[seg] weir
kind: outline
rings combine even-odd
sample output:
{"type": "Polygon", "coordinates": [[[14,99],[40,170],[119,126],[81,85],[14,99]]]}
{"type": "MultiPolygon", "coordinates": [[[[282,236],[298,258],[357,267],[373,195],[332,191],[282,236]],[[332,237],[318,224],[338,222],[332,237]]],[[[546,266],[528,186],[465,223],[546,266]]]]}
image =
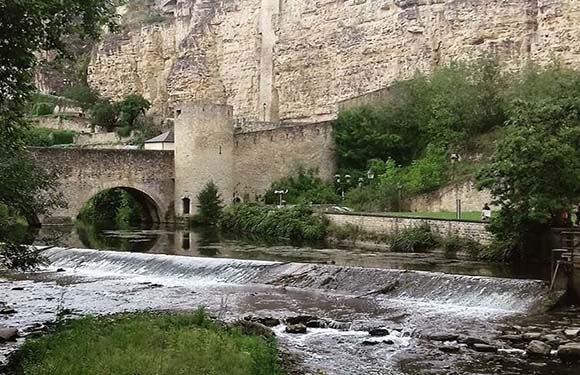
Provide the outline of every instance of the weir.
{"type": "Polygon", "coordinates": [[[402,301],[451,305],[462,307],[489,309],[508,312],[523,312],[538,309],[548,294],[548,287],[542,281],[456,275],[428,272],[297,263],[179,256],[159,254],[128,253],[80,249],[52,248],[44,252],[53,267],[73,269],[75,273],[105,276],[109,275],[146,278],[166,285],[200,285],[216,283],[243,284],[258,284],[323,291],[359,297],[372,297],[402,301]]]}

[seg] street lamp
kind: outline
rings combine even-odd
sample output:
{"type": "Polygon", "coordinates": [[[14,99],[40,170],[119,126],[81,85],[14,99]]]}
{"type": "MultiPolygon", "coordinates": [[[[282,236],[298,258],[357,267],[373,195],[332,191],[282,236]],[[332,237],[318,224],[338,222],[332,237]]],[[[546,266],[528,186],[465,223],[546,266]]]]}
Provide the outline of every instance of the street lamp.
{"type": "Polygon", "coordinates": [[[340,174],[336,174],[335,176],[335,180],[338,187],[337,192],[339,191],[342,198],[344,199],[345,193],[346,187],[347,189],[349,185],[350,186],[352,176],[348,174],[341,176],[340,174]]]}
{"type": "Polygon", "coordinates": [[[456,167],[457,163],[461,160],[460,154],[454,153],[452,155],[451,153],[452,173],[452,178],[454,183],[455,197],[455,201],[456,219],[461,219],[461,200],[459,194],[459,188],[456,179],[456,167]]]}
{"type": "Polygon", "coordinates": [[[279,196],[279,207],[282,207],[283,205],[283,195],[287,194],[288,193],[288,189],[284,189],[286,190],[276,190],[273,192],[279,196]]]}

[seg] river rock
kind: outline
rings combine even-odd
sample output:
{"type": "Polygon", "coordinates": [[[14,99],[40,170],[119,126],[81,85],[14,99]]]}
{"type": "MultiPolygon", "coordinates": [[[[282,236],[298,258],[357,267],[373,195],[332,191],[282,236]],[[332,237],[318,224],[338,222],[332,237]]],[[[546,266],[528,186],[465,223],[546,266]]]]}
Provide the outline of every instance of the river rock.
{"type": "Polygon", "coordinates": [[[521,342],[523,339],[521,335],[513,334],[504,334],[506,335],[499,336],[498,339],[506,341],[515,342],[521,342]]]}
{"type": "Polygon", "coordinates": [[[389,330],[386,328],[372,328],[374,329],[370,329],[369,332],[370,336],[385,336],[389,335],[389,330]]]}
{"type": "Polygon", "coordinates": [[[426,336],[426,338],[433,341],[456,341],[459,337],[459,335],[455,334],[431,334],[426,336]]]}
{"type": "Polygon", "coordinates": [[[573,327],[575,328],[569,328],[564,330],[564,335],[568,338],[573,339],[579,336],[580,332],[580,328],[579,328],[573,327]]]}
{"type": "Polygon", "coordinates": [[[308,321],[313,320],[317,320],[318,318],[314,316],[308,315],[298,315],[300,316],[288,317],[286,319],[286,323],[290,325],[302,324],[305,325],[308,321]]]}
{"type": "Polygon", "coordinates": [[[58,272],[64,272],[67,271],[63,268],[59,268],[55,271],[58,272]]]}
{"type": "Polygon", "coordinates": [[[345,331],[349,330],[351,326],[351,323],[347,322],[331,321],[329,321],[327,325],[329,328],[345,331]]]}
{"type": "Polygon", "coordinates": [[[8,306],[0,306],[0,315],[7,315],[16,313],[16,310],[8,306]]]}
{"type": "Polygon", "coordinates": [[[565,362],[580,361],[580,343],[567,343],[569,344],[562,345],[558,347],[557,354],[558,358],[565,362]]]}
{"type": "Polygon", "coordinates": [[[297,324],[289,324],[287,325],[285,330],[287,333],[296,334],[303,334],[307,332],[307,327],[303,324],[299,324],[301,323],[297,324]]]}
{"type": "Polygon", "coordinates": [[[497,347],[491,345],[479,343],[476,343],[472,345],[472,349],[479,352],[497,352],[497,347]]]}
{"type": "Polygon", "coordinates": [[[325,321],[318,319],[314,319],[316,320],[310,320],[305,323],[306,327],[311,328],[325,328],[326,326],[326,322],[323,322],[325,321]]]}
{"type": "Polygon", "coordinates": [[[528,345],[526,349],[526,353],[530,356],[545,356],[550,354],[551,348],[550,346],[543,342],[538,340],[532,340],[528,345]]]}
{"type": "Polygon", "coordinates": [[[18,336],[18,332],[16,328],[0,328],[0,342],[13,341],[15,341],[18,336]]]}
{"type": "Polygon", "coordinates": [[[556,347],[561,343],[561,339],[559,335],[555,334],[547,334],[542,337],[542,340],[546,342],[549,345],[556,347]]]}
{"type": "Polygon", "coordinates": [[[252,321],[243,320],[239,320],[232,325],[235,327],[239,327],[243,334],[249,335],[253,335],[260,336],[268,338],[275,336],[274,332],[266,326],[260,323],[252,321]]]}
{"type": "Polygon", "coordinates": [[[522,335],[523,340],[527,341],[540,340],[542,337],[542,333],[538,332],[527,332],[522,335]]]}
{"type": "Polygon", "coordinates": [[[472,346],[476,344],[480,344],[489,345],[488,342],[482,339],[477,337],[467,336],[463,336],[458,339],[458,340],[460,343],[465,344],[469,346],[472,346]]]}
{"type": "Polygon", "coordinates": [[[374,346],[379,344],[381,342],[377,341],[364,340],[362,343],[363,346],[374,346]]]}
{"type": "Polygon", "coordinates": [[[264,325],[268,327],[274,327],[279,325],[280,324],[280,320],[276,318],[270,317],[257,317],[249,315],[249,316],[244,317],[244,320],[249,321],[257,322],[264,325]]]}
{"type": "Polygon", "coordinates": [[[444,345],[439,347],[439,350],[444,352],[447,353],[458,353],[460,350],[460,346],[456,345],[444,345]]]}

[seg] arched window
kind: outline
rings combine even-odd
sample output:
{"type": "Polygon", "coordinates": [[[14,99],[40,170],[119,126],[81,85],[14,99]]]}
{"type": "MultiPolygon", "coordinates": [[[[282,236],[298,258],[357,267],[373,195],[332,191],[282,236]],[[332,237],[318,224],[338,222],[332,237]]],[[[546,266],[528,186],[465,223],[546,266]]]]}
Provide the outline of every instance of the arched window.
{"type": "Polygon", "coordinates": [[[182,200],[182,211],[183,215],[189,215],[190,213],[190,199],[187,197],[183,197],[182,200]]]}

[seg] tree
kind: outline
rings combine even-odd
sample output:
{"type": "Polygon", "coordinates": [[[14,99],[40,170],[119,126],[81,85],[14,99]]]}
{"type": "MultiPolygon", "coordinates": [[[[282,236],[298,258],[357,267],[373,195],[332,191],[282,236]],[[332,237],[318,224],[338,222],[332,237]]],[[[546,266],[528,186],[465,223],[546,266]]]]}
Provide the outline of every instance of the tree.
{"type": "Polygon", "coordinates": [[[98,102],[94,105],[90,111],[90,122],[93,127],[97,126],[104,127],[108,131],[112,131],[116,126],[119,115],[116,107],[107,100],[103,100],[98,102]]]}
{"type": "Polygon", "coordinates": [[[213,181],[210,181],[198,195],[197,198],[199,202],[198,209],[198,213],[194,219],[195,223],[204,225],[213,226],[217,224],[222,216],[223,210],[223,202],[221,198],[217,187],[213,181]]]}
{"type": "Polygon", "coordinates": [[[144,115],[151,105],[149,102],[140,95],[135,94],[131,94],[126,97],[121,101],[116,104],[118,110],[120,114],[119,122],[121,123],[121,126],[127,126],[131,128],[135,127],[137,118],[141,115],[144,115]]]}
{"type": "Polygon", "coordinates": [[[524,246],[532,228],[547,227],[553,215],[563,210],[568,210],[572,205],[577,203],[580,196],[580,118],[577,112],[571,112],[568,107],[542,101],[530,102],[515,100],[510,109],[511,118],[507,126],[507,132],[497,145],[489,164],[482,169],[477,178],[479,187],[489,189],[493,198],[493,203],[501,207],[499,214],[493,219],[490,228],[495,236],[495,258],[509,259],[517,255],[524,256],[524,246]]]}
{"type": "Polygon", "coordinates": [[[115,2],[111,0],[1,0],[0,5],[0,180],[0,204],[8,217],[0,221],[0,240],[3,244],[1,249],[4,263],[10,266],[27,264],[27,262],[13,262],[6,255],[21,254],[26,255],[22,248],[17,245],[18,239],[10,238],[10,227],[21,217],[31,218],[46,212],[55,205],[60,204],[55,188],[58,177],[58,173],[42,170],[35,166],[22,146],[22,132],[28,126],[24,114],[24,107],[34,89],[32,80],[37,59],[37,53],[42,50],[49,50],[64,53],[64,41],[70,36],[74,34],[95,38],[99,35],[102,25],[114,19],[115,2]]]}

